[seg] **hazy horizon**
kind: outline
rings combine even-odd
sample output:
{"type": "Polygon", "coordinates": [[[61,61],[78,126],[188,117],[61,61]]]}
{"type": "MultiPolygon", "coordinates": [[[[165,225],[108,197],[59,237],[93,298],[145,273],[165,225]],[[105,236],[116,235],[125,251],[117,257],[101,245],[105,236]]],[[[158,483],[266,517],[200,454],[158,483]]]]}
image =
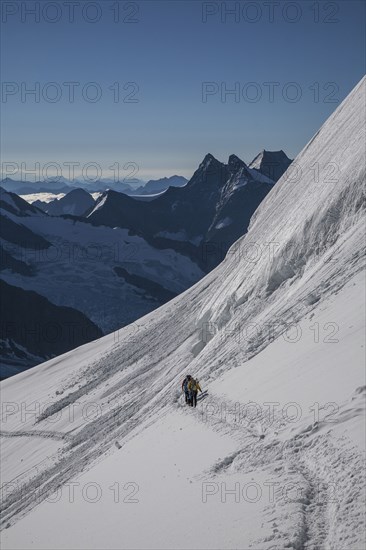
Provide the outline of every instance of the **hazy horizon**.
{"type": "Polygon", "coordinates": [[[102,169],[102,178],[113,177],[108,167],[118,166],[122,180],[133,166],[134,177],[145,181],[178,174],[189,179],[207,152],[224,162],[234,153],[248,163],[262,150],[282,150],[293,159],[364,74],[364,3],[356,0],[328,3],[302,1],[296,2],[171,2],[142,0],[138,2],[79,2],[72,13],[66,3],[59,4],[39,2],[8,2],[2,4],[2,174],[18,179],[9,172],[9,162],[20,168],[23,162],[32,181],[31,172],[37,162],[44,168],[49,163],[77,163],[82,167],[96,162],[102,169]]]}
{"type": "MultiPolygon", "coordinates": [[[[104,180],[122,181],[125,180],[128,184],[129,176],[124,178],[122,173],[119,180],[115,177],[117,172],[101,166],[101,177],[97,177],[97,173],[93,174],[91,169],[84,173],[75,169],[68,163],[59,166],[59,170],[58,174],[50,168],[47,172],[48,178],[42,177],[42,166],[28,164],[24,163],[20,163],[18,172],[14,174],[9,174],[0,172],[0,180],[8,178],[15,181],[22,181],[29,183],[40,181],[59,181],[63,179],[73,182],[82,181],[86,183],[104,180]]],[[[147,183],[150,180],[155,180],[177,176],[182,176],[189,180],[202,162],[206,154],[212,154],[209,150],[203,157],[199,160],[191,172],[182,173],[184,171],[169,172],[163,173],[157,169],[155,174],[143,176],[141,172],[138,177],[136,174],[135,178],[139,181],[147,183]]],[[[246,158],[242,155],[234,153],[229,153],[236,155],[247,164],[250,164],[258,154],[264,150],[269,151],[268,149],[262,148],[251,158],[246,158]]],[[[132,176],[130,179],[134,180],[133,173],[137,171],[135,166],[127,167],[126,172],[129,171],[132,176]]],[[[216,159],[226,165],[230,154],[225,158],[221,158],[213,154],[216,159]]],[[[124,167],[121,167],[121,173],[124,167]]],[[[279,148],[276,152],[281,150],[279,148]]]]}

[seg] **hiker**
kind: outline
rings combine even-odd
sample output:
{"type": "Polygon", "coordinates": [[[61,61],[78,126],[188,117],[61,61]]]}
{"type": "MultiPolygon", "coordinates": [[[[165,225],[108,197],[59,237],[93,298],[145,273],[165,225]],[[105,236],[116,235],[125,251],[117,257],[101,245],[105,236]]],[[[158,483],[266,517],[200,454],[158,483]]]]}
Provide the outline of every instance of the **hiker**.
{"type": "Polygon", "coordinates": [[[189,403],[191,406],[196,407],[197,403],[197,394],[199,390],[202,394],[202,390],[197,379],[196,381],[194,378],[190,377],[190,379],[188,383],[189,399],[189,403]]]}
{"type": "Polygon", "coordinates": [[[188,384],[192,377],[190,376],[192,375],[187,375],[183,381],[182,384],[182,390],[185,394],[185,401],[188,405],[189,403],[189,395],[188,384]]]}

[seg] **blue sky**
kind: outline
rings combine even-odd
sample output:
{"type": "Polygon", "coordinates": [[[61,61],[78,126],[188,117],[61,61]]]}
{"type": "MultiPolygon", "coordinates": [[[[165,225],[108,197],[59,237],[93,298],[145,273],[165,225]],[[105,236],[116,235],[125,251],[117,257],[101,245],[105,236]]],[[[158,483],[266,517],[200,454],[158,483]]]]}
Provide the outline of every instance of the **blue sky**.
{"type": "Polygon", "coordinates": [[[37,161],[41,167],[51,161],[62,167],[62,175],[68,176],[67,162],[76,162],[75,175],[88,163],[95,162],[101,166],[103,177],[111,176],[110,165],[120,166],[121,178],[126,176],[126,163],[133,163],[139,168],[135,176],[145,179],[178,173],[189,177],[208,151],[224,162],[232,152],[249,162],[263,147],[270,150],[283,149],[291,158],[296,155],[365,73],[365,5],[362,1],[240,2],[162,1],[112,2],[76,2],[73,23],[65,2],[48,2],[47,12],[42,11],[47,2],[23,2],[2,2],[2,156],[2,162],[25,163],[23,170],[31,170],[37,161]],[[68,82],[74,82],[75,101],[71,102],[68,82]],[[39,21],[25,10],[37,9],[39,4],[39,21]],[[25,92],[32,88],[39,90],[39,98],[25,92]],[[224,12],[237,4],[236,16],[224,12]],[[102,94],[98,101],[93,101],[96,93],[102,94]],[[237,94],[224,94],[234,88],[237,94]],[[117,82],[121,93],[116,98],[117,82]],[[205,89],[213,93],[203,95],[205,89]]]}

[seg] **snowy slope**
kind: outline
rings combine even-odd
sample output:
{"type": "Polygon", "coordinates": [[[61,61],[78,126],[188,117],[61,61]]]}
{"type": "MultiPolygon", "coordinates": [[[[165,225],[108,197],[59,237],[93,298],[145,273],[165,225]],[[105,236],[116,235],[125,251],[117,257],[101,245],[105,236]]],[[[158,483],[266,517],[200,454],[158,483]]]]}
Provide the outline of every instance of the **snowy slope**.
{"type": "MultiPolygon", "coordinates": [[[[70,503],[71,485],[64,486],[49,502],[44,503],[3,535],[4,548],[28,548],[30,539],[36,548],[51,548],[56,537],[59,548],[248,548],[254,540],[256,548],[284,548],[285,544],[296,541],[299,548],[307,528],[305,522],[311,523],[321,504],[329,511],[328,500],[347,501],[347,492],[353,493],[352,506],[340,507],[341,519],[356,529],[343,533],[341,521],[338,536],[346,535],[345,548],[358,548],[361,532],[357,524],[362,518],[362,493],[355,484],[362,482],[358,444],[363,449],[362,411],[364,394],[355,392],[362,377],[360,366],[360,333],[346,325],[359,320],[354,315],[365,282],[357,279],[348,284],[335,300],[330,300],[322,311],[314,310],[312,319],[305,319],[300,328],[309,336],[299,347],[281,338],[266,349],[269,359],[260,354],[243,368],[237,368],[210,386],[210,401],[205,402],[191,415],[180,402],[169,402],[163,411],[149,412],[135,431],[136,438],[127,440],[121,451],[115,453],[114,438],[110,442],[106,457],[80,476],[73,478],[75,502],[70,503]],[[322,323],[330,317],[343,328],[339,345],[313,341],[308,326],[315,322],[322,323]],[[289,378],[293,365],[284,365],[273,372],[273,366],[284,361],[292,347],[297,373],[289,378]],[[344,363],[350,348],[354,347],[355,368],[345,372],[344,363]],[[192,529],[185,538],[176,537],[182,522],[192,524],[192,529]],[[221,483],[230,491],[240,483],[240,498],[227,494],[226,504],[221,483]],[[320,365],[328,383],[314,384],[314,376],[320,365]],[[309,357],[323,355],[318,364],[312,364],[309,372],[309,357]],[[260,410],[249,409],[248,420],[245,407],[251,399],[260,410]],[[263,404],[278,403],[273,417],[268,415],[269,407],[263,404]],[[96,482],[101,499],[94,503],[96,482]],[[334,380],[329,379],[329,371],[338,373],[334,380]],[[266,438],[262,441],[257,437],[263,432],[266,438]],[[160,530],[162,516],[166,527],[160,530]],[[301,463],[297,452],[301,444],[301,463]],[[314,405],[317,401],[319,405],[319,415],[314,405]],[[354,476],[354,484],[350,484],[350,475],[354,476]],[[313,422],[319,417],[318,428],[313,422]],[[330,461],[333,468],[325,468],[330,461]]],[[[69,443],[56,438],[57,430],[50,418],[46,433],[36,426],[39,438],[25,430],[24,437],[3,439],[3,468],[11,480],[25,470],[20,460],[29,452],[27,476],[37,477],[42,469],[52,465],[58,449],[69,443]]],[[[86,421],[77,417],[83,407],[95,402],[90,394],[88,399],[70,409],[63,409],[63,431],[71,432],[86,421]]],[[[69,364],[64,359],[63,366],[72,370],[80,355],[71,355],[69,364]]],[[[77,471],[79,456],[75,452],[69,475],[77,471]]],[[[26,392],[15,399],[29,402],[26,392]]],[[[58,380],[67,377],[59,369],[58,380]]],[[[314,534],[319,544],[322,532],[314,534]]],[[[103,411],[111,410],[105,400],[103,411]]],[[[320,527],[324,528],[325,519],[322,514],[320,527]]],[[[93,415],[95,409],[92,405],[87,413],[93,415]]],[[[81,359],[88,360],[85,351],[86,345],[81,359]]],[[[46,390],[43,386],[35,399],[46,390]]],[[[114,417],[121,423],[114,410],[114,417]]]]}
{"type": "Polygon", "coordinates": [[[365,86],[364,78],[294,161],[302,170],[296,185],[283,176],[256,211],[247,234],[232,246],[224,262],[199,283],[138,323],[71,352],[2,383],[2,397],[8,413],[3,419],[2,434],[3,481],[11,482],[4,493],[3,548],[52,548],[56,537],[58,548],[258,548],[265,550],[289,548],[313,550],[321,548],[359,550],[364,546],[363,497],[365,376],[363,362],[365,345],[363,316],[359,304],[364,303],[362,185],[364,180],[365,86]],[[209,394],[196,410],[186,409],[179,391],[182,376],[188,372],[196,374],[209,394]],[[314,162],[319,163],[320,179],[314,179],[314,162]],[[336,177],[329,177],[329,164],[337,167],[336,177]],[[34,414],[25,414],[25,405],[34,407],[34,414]],[[184,537],[182,524],[193,526],[184,537]],[[70,496],[71,481],[75,490],[74,500],[70,496]]]}

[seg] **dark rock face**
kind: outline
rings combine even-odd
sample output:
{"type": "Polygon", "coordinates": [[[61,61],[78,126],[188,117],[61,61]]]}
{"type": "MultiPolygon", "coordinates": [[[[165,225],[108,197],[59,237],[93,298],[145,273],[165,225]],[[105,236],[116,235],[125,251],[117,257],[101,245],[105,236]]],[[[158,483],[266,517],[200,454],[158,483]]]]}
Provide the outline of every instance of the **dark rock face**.
{"type": "Polygon", "coordinates": [[[170,187],[181,187],[187,184],[188,180],[182,176],[175,175],[168,178],[167,177],[156,180],[149,180],[145,186],[138,188],[135,192],[135,194],[139,194],[143,195],[154,194],[164,191],[170,187]]]}
{"type": "Polygon", "coordinates": [[[165,288],[161,285],[144,277],[133,274],[131,274],[125,269],[117,265],[114,269],[115,273],[120,277],[122,277],[125,281],[133,286],[143,292],[146,296],[158,301],[160,305],[176,297],[176,293],[174,293],[165,288]]]}
{"type": "Polygon", "coordinates": [[[282,150],[278,151],[270,151],[262,150],[249,165],[249,167],[254,169],[276,182],[280,179],[292,162],[282,150]]]}
{"type": "Polygon", "coordinates": [[[60,199],[56,199],[47,203],[40,204],[41,201],[37,201],[37,205],[48,214],[56,216],[65,215],[83,216],[88,211],[94,207],[95,202],[91,195],[83,189],[77,188],[68,193],[60,199]]]}
{"type": "Polygon", "coordinates": [[[36,250],[45,249],[52,245],[46,239],[41,236],[36,234],[24,225],[16,222],[4,215],[0,215],[1,234],[3,239],[9,242],[20,246],[23,248],[28,248],[36,250]]]}
{"type": "Polygon", "coordinates": [[[17,273],[24,276],[32,276],[36,273],[34,267],[27,263],[12,256],[12,254],[8,251],[0,244],[0,271],[6,270],[10,270],[14,273],[17,273]]]}
{"type": "Polygon", "coordinates": [[[2,362],[5,366],[1,376],[3,378],[22,370],[21,365],[29,367],[55,356],[59,355],[102,336],[102,331],[82,313],[72,308],[53,305],[48,299],[32,291],[27,291],[0,281],[1,303],[0,307],[1,317],[1,327],[0,350],[2,357],[2,362]]]}

